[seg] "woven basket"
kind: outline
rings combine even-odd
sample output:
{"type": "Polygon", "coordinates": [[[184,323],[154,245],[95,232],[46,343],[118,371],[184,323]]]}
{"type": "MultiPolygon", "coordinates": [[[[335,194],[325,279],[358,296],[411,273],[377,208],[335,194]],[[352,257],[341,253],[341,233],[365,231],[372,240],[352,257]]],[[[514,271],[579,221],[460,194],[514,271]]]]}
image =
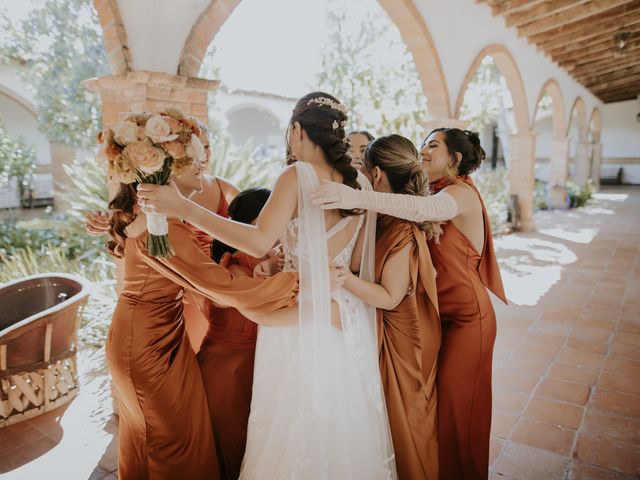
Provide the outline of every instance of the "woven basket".
{"type": "Polygon", "coordinates": [[[90,284],[82,277],[61,273],[53,273],[32,276],[0,286],[0,428],[44,413],[68,402],[76,395],[79,386],[76,360],[77,334],[82,310],[88,298],[90,284]]]}

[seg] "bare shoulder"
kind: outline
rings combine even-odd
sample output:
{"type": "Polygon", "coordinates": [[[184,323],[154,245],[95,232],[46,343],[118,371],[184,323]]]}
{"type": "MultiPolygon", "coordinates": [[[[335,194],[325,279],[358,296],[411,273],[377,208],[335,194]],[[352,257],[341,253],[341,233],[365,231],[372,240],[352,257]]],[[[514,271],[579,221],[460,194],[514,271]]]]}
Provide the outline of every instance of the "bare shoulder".
{"type": "Polygon", "coordinates": [[[297,176],[295,164],[294,164],[285,168],[278,178],[276,182],[276,187],[288,187],[286,188],[297,187],[297,176]]]}
{"type": "Polygon", "coordinates": [[[230,196],[232,198],[236,196],[240,191],[235,185],[228,181],[220,177],[215,177],[221,189],[223,194],[227,200],[230,196]]]}

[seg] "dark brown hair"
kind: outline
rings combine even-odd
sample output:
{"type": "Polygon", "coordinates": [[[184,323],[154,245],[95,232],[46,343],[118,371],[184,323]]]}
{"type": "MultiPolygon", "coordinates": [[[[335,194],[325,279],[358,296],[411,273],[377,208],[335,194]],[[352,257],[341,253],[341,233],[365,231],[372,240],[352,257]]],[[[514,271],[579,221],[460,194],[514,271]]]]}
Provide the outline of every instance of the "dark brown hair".
{"type": "MultiPolygon", "coordinates": [[[[233,199],[228,208],[228,214],[229,218],[235,221],[247,224],[251,224],[259,215],[262,209],[266,203],[271,193],[269,189],[258,187],[252,187],[241,192],[233,199]]],[[[213,240],[210,246],[210,251],[211,257],[215,262],[219,262],[225,253],[234,253],[238,250],[218,240],[213,240]]]]}
{"type": "Polygon", "coordinates": [[[112,240],[107,242],[106,246],[109,252],[116,257],[121,259],[124,255],[125,241],[127,237],[125,231],[126,227],[136,218],[136,214],[134,210],[137,203],[137,182],[129,184],[120,183],[120,188],[115,197],[109,203],[109,209],[111,213],[109,234],[112,240]]]}
{"type": "MultiPolygon", "coordinates": [[[[312,92],[299,99],[293,111],[290,124],[299,123],[311,141],[322,149],[328,164],[336,169],[343,176],[343,184],[359,190],[360,186],[357,181],[358,171],[350,165],[352,160],[347,152],[348,146],[344,127],[348,118],[342,109],[334,108],[334,106],[342,106],[336,98],[324,92],[312,92]],[[323,100],[327,103],[318,103],[313,100],[323,100]]],[[[359,214],[361,211],[340,210],[343,215],[359,214]]]]}
{"type": "Polygon", "coordinates": [[[448,151],[452,157],[458,175],[463,176],[468,175],[479,168],[486,155],[484,150],[481,146],[479,136],[477,132],[455,128],[450,128],[442,127],[432,130],[426,138],[437,132],[442,132],[445,138],[445,142],[448,151]],[[461,160],[457,163],[456,152],[461,154],[461,160]]]}
{"type": "Polygon", "coordinates": [[[352,131],[347,134],[347,138],[348,137],[352,135],[356,135],[359,134],[365,136],[369,141],[370,142],[374,140],[375,138],[371,133],[365,130],[360,130],[358,131],[352,131]]]}

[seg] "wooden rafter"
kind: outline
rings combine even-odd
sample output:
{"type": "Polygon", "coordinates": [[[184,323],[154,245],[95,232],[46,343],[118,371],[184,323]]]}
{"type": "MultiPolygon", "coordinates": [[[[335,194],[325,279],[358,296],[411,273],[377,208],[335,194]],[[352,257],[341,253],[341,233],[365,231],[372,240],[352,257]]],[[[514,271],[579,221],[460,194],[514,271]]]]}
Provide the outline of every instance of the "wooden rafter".
{"type": "Polygon", "coordinates": [[[541,33],[571,22],[579,20],[610,10],[627,2],[629,0],[592,0],[591,2],[579,5],[575,7],[555,13],[537,21],[533,21],[525,25],[518,28],[518,36],[527,36],[541,33]]]}
{"type": "MultiPolygon", "coordinates": [[[[614,40],[615,32],[604,32],[606,33],[596,35],[590,38],[588,42],[584,41],[584,40],[576,42],[568,43],[562,46],[551,49],[545,49],[546,54],[555,59],[558,56],[565,55],[591,47],[596,48],[601,45],[614,46],[614,40]]],[[[640,31],[640,16],[636,25],[629,26],[623,30],[637,35],[640,31]]]]}
{"type": "Polygon", "coordinates": [[[625,100],[636,97],[640,92],[640,0],[476,0],[476,3],[485,3],[490,7],[493,14],[502,16],[507,26],[516,28],[519,36],[524,36],[541,51],[597,96],[605,103],[625,100]],[[632,33],[621,56],[616,54],[615,35],[621,32],[632,33]]]}
{"type": "Polygon", "coordinates": [[[493,0],[490,4],[492,8],[492,13],[494,16],[499,15],[504,15],[522,10],[522,9],[529,8],[533,5],[544,3],[545,0],[493,0]]]}
{"type": "Polygon", "coordinates": [[[529,43],[534,43],[546,50],[570,43],[585,40],[602,33],[613,32],[623,29],[628,25],[634,23],[640,14],[640,0],[634,0],[602,13],[568,23],[553,29],[536,35],[532,35],[528,37],[529,43]],[[595,24],[599,28],[594,28],[595,24]]]}
{"type": "Polygon", "coordinates": [[[505,18],[507,27],[517,26],[521,26],[563,11],[574,8],[579,5],[586,2],[588,0],[552,0],[538,4],[526,9],[506,15],[505,18]]]}
{"type": "MultiPolygon", "coordinates": [[[[583,55],[582,57],[573,57],[572,59],[568,60],[559,61],[558,63],[561,67],[565,68],[571,65],[583,65],[600,60],[607,59],[611,59],[615,58],[613,48],[611,48],[583,55]]],[[[629,47],[626,51],[626,55],[634,54],[640,49],[640,45],[634,45],[629,47]]]]}

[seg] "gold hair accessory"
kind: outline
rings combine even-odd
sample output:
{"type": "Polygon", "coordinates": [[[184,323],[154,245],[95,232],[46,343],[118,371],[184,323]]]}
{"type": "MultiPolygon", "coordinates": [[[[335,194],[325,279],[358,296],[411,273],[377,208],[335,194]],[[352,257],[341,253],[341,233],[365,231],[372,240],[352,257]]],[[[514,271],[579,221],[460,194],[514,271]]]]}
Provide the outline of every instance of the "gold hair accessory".
{"type": "MultiPolygon", "coordinates": [[[[341,104],[326,97],[316,97],[308,101],[307,105],[314,103],[321,105],[325,105],[346,115],[347,114],[347,110],[345,106],[341,104]]],[[[338,127],[333,127],[336,128],[338,127]]]]}

